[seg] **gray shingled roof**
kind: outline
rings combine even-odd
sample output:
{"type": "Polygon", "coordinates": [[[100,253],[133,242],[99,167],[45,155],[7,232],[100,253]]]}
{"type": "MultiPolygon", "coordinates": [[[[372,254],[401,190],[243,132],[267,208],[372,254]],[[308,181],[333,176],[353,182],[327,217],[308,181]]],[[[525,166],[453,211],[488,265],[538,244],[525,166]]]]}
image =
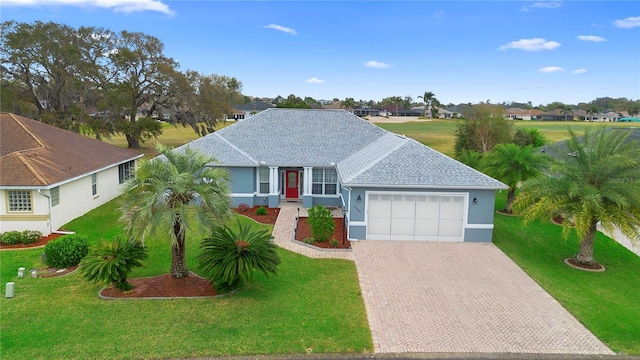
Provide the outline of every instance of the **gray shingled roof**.
{"type": "Polygon", "coordinates": [[[262,163],[273,166],[336,166],[341,183],[346,185],[393,186],[507,189],[504,184],[415,141],[382,129],[344,110],[308,109],[268,109],[263,112],[185,145],[208,153],[226,166],[258,166],[262,163]]]}
{"type": "Polygon", "coordinates": [[[343,182],[347,186],[389,186],[445,188],[482,188],[507,189],[506,185],[449,157],[419,143],[412,139],[407,139],[404,143],[379,159],[371,166],[358,175],[343,182]]]}

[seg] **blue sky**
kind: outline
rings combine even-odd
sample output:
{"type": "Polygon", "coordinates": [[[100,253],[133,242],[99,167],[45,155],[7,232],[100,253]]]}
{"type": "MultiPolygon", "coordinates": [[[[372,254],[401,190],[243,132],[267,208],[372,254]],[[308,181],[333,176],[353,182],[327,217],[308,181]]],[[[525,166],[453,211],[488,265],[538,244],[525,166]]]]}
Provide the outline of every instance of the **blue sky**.
{"type": "Polygon", "coordinates": [[[193,69],[202,73],[233,76],[243,82],[243,94],[261,97],[296,95],[325,99],[352,97],[358,100],[378,100],[390,96],[417,96],[431,90],[442,103],[530,101],[535,105],[558,101],[575,104],[606,96],[640,99],[640,1],[370,1],[206,1],[120,0],[3,0],[0,6],[0,19],[31,23],[36,20],[63,23],[74,27],[85,26],[103,27],[113,31],[136,31],[157,37],[165,44],[165,54],[179,61],[181,70],[193,69]]]}

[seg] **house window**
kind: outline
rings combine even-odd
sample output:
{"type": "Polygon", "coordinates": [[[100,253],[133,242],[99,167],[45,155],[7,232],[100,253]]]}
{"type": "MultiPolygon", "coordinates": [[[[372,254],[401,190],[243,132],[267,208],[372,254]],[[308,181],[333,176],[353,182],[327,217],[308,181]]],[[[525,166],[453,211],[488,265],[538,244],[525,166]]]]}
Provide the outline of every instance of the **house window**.
{"type": "Polygon", "coordinates": [[[266,168],[262,167],[264,168],[259,168],[259,174],[258,178],[259,186],[259,193],[264,194],[270,193],[269,192],[269,168],[266,168]]]}
{"type": "Polygon", "coordinates": [[[129,180],[134,177],[135,171],[135,160],[133,160],[119,165],[119,184],[122,184],[128,180],[129,180]]]}
{"type": "Polygon", "coordinates": [[[28,212],[32,211],[31,195],[31,191],[25,190],[12,190],[8,191],[9,211],[12,212],[28,212]]]}
{"type": "Polygon", "coordinates": [[[60,202],[59,193],[59,187],[55,187],[50,190],[51,203],[52,207],[58,206],[60,202]]]}
{"type": "Polygon", "coordinates": [[[91,175],[91,182],[92,194],[93,196],[97,196],[98,192],[97,183],[97,173],[95,173],[91,175]]]}
{"type": "Polygon", "coordinates": [[[312,180],[312,194],[316,194],[333,195],[337,194],[337,174],[335,169],[313,169],[312,180]]]}

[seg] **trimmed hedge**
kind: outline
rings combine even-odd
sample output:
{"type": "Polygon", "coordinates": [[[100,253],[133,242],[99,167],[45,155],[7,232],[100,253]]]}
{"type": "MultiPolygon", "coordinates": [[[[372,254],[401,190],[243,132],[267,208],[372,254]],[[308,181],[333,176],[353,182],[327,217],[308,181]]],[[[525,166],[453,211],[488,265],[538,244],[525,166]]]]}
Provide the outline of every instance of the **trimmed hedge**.
{"type": "Polygon", "coordinates": [[[19,231],[11,231],[0,234],[0,243],[5,245],[26,244],[31,244],[36,242],[42,236],[42,232],[31,230],[26,230],[21,232],[19,231]]]}
{"type": "Polygon", "coordinates": [[[83,258],[89,253],[89,245],[87,239],[76,234],[59,237],[51,241],[45,246],[46,264],[51,267],[58,268],[64,268],[78,265],[83,258]]]}

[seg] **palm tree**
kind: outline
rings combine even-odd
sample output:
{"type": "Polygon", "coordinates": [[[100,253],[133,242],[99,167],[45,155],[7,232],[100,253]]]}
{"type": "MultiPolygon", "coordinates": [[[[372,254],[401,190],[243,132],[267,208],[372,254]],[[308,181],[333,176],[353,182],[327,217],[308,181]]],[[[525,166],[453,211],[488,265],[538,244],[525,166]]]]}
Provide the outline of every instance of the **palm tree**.
{"type": "Polygon", "coordinates": [[[201,229],[207,230],[230,217],[229,181],[231,177],[226,170],[215,167],[207,167],[214,159],[187,147],[183,152],[173,151],[172,148],[157,144],[156,149],[162,156],[142,163],[136,172],[136,176],[125,184],[122,210],[124,214],[122,218],[126,225],[126,232],[129,238],[139,238],[144,241],[145,236],[151,233],[165,235],[171,238],[172,246],[171,277],[182,278],[189,276],[189,271],[186,265],[185,254],[186,234],[192,222],[200,225],[201,229]]]}
{"type": "Polygon", "coordinates": [[[353,98],[347,97],[349,98],[345,98],[342,102],[341,100],[340,107],[342,108],[344,107],[347,111],[351,111],[355,105],[355,101],[353,98]]]}
{"type": "Polygon", "coordinates": [[[561,113],[565,115],[564,121],[567,121],[567,116],[568,114],[572,114],[573,116],[574,112],[572,106],[568,105],[563,105],[560,109],[561,113]]]}
{"type": "Polygon", "coordinates": [[[426,112],[428,107],[432,105],[433,100],[435,100],[435,94],[431,92],[427,91],[426,90],[423,96],[418,96],[418,98],[422,98],[424,102],[424,109],[423,116],[426,117],[426,112]]]}
{"type": "Polygon", "coordinates": [[[503,211],[508,214],[512,213],[512,206],[515,199],[515,195],[518,185],[522,182],[536,177],[540,175],[547,161],[547,157],[539,153],[531,146],[526,146],[522,147],[514,143],[498,144],[483,157],[481,167],[488,175],[492,176],[506,184],[508,186],[507,201],[503,211]]]}
{"type": "Polygon", "coordinates": [[[563,223],[563,236],[567,236],[573,226],[581,242],[579,253],[572,259],[575,263],[587,266],[597,264],[593,256],[594,243],[598,222],[607,231],[612,231],[615,225],[626,235],[636,241],[640,240],[640,149],[634,141],[627,141],[630,133],[621,129],[608,131],[603,128],[595,132],[587,130],[583,138],[578,137],[572,130],[565,150],[555,149],[559,157],[551,166],[550,176],[540,177],[525,183],[514,205],[514,210],[522,214],[526,223],[538,218],[547,218],[559,214],[570,220],[563,223]]]}
{"type": "Polygon", "coordinates": [[[233,290],[239,288],[247,281],[251,279],[254,270],[258,270],[266,275],[277,274],[277,268],[281,261],[276,250],[277,246],[271,241],[273,237],[269,230],[253,230],[252,227],[238,222],[236,230],[226,226],[217,226],[212,231],[212,235],[202,240],[201,246],[202,252],[198,257],[200,267],[207,278],[215,282],[215,288],[233,290]]]}

